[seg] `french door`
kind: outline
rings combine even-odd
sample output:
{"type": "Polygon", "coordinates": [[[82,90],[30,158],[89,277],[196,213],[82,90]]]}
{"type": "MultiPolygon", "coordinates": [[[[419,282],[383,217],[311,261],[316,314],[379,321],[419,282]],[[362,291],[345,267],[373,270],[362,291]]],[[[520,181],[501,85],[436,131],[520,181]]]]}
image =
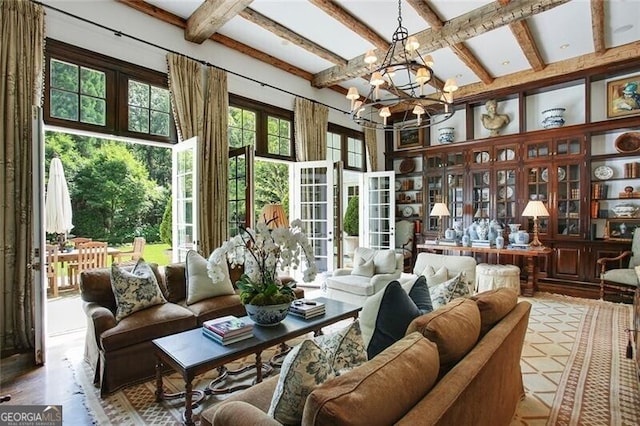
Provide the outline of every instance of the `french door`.
{"type": "Polygon", "coordinates": [[[229,180],[228,187],[229,219],[229,236],[236,236],[239,232],[240,226],[250,227],[254,227],[253,178],[254,151],[252,146],[246,146],[241,148],[231,149],[229,152],[229,180]]]}
{"type": "Polygon", "coordinates": [[[173,237],[172,258],[173,262],[181,262],[185,260],[187,251],[196,250],[199,237],[198,230],[198,191],[198,143],[197,136],[174,145],[172,149],[172,181],[173,237]]]}
{"type": "Polygon", "coordinates": [[[362,214],[360,224],[360,235],[364,236],[360,241],[363,246],[375,249],[387,249],[395,247],[395,174],[392,170],[383,172],[370,172],[362,175],[363,179],[362,191],[363,195],[360,208],[362,214]]]}
{"type": "Polygon", "coordinates": [[[46,327],[46,295],[46,271],[47,267],[45,230],[44,229],[44,203],[45,199],[44,182],[44,147],[44,128],[42,116],[42,108],[33,106],[32,113],[32,168],[33,172],[32,181],[33,189],[32,200],[33,204],[32,245],[32,268],[34,299],[34,318],[35,334],[34,338],[35,364],[40,365],[45,363],[46,359],[45,353],[47,332],[46,327]]]}
{"type": "Polygon", "coordinates": [[[313,162],[295,163],[290,170],[292,175],[289,182],[293,182],[293,189],[290,193],[291,219],[300,219],[304,231],[307,235],[313,248],[317,267],[320,273],[334,270],[334,211],[333,207],[334,199],[333,190],[334,170],[333,163],[329,161],[315,161],[313,162]]]}

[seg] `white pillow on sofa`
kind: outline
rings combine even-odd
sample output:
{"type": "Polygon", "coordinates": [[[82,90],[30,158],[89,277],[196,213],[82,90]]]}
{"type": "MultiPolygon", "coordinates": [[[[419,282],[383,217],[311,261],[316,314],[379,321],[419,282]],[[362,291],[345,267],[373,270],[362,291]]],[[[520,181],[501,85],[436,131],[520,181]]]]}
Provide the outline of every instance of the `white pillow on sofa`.
{"type": "Polygon", "coordinates": [[[375,267],[373,259],[367,261],[363,258],[360,258],[354,261],[354,266],[351,272],[351,275],[357,275],[367,277],[373,277],[375,271],[375,267]]]}
{"type": "Polygon", "coordinates": [[[186,259],[185,272],[187,288],[187,295],[186,304],[189,305],[208,298],[223,295],[232,295],[236,293],[231,282],[226,262],[222,262],[223,279],[215,284],[208,274],[207,264],[207,260],[194,250],[189,250],[186,255],[186,259]]]}
{"type": "Polygon", "coordinates": [[[396,255],[395,250],[391,249],[386,250],[378,250],[373,259],[375,267],[375,274],[388,274],[396,272],[396,255]]]}
{"type": "Polygon", "coordinates": [[[449,279],[448,274],[448,269],[444,266],[440,267],[437,272],[433,270],[435,269],[431,266],[427,266],[421,274],[425,276],[428,287],[432,287],[443,283],[449,279]]]}

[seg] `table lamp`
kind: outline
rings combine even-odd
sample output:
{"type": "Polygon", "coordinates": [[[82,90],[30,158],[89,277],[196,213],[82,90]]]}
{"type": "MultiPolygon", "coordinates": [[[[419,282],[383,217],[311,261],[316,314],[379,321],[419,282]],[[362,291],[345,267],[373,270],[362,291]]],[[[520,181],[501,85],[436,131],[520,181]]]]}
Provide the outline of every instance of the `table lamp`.
{"type": "Polygon", "coordinates": [[[439,240],[442,239],[442,233],[443,229],[442,216],[450,216],[450,213],[446,204],[444,203],[435,203],[430,213],[430,216],[437,216],[439,222],[437,239],[439,240]]]}
{"type": "Polygon", "coordinates": [[[280,227],[288,227],[289,225],[287,216],[282,205],[280,204],[266,204],[262,209],[260,221],[267,224],[269,229],[274,229],[280,227]]]}
{"type": "Polygon", "coordinates": [[[544,245],[539,241],[538,235],[539,217],[548,217],[549,213],[547,209],[542,201],[529,201],[522,213],[522,216],[533,217],[534,226],[533,231],[533,240],[530,244],[530,246],[535,247],[541,247],[544,245]]]}

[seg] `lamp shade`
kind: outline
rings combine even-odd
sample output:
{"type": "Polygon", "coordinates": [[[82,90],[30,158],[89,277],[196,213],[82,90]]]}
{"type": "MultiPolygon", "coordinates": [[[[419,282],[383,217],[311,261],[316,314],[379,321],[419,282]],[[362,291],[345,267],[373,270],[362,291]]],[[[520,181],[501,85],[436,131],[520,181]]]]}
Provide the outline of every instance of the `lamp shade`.
{"type": "Polygon", "coordinates": [[[431,216],[436,216],[440,217],[445,216],[450,216],[450,213],[445,203],[435,203],[430,213],[431,216]]]}
{"type": "Polygon", "coordinates": [[[549,213],[543,202],[538,200],[534,201],[529,201],[521,215],[523,216],[534,217],[534,218],[541,217],[548,217],[549,213]]]}
{"type": "Polygon", "coordinates": [[[261,214],[260,221],[263,223],[267,223],[269,228],[272,229],[280,227],[285,227],[289,226],[288,218],[281,204],[266,204],[263,208],[261,214]]]}

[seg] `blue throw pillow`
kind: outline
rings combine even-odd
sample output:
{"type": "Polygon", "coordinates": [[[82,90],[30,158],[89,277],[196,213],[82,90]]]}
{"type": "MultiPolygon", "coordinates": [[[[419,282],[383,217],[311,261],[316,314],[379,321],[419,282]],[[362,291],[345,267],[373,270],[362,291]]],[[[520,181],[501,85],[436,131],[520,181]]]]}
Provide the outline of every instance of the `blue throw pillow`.
{"type": "Polygon", "coordinates": [[[372,358],[397,341],[404,337],[407,328],[413,319],[421,315],[432,311],[432,304],[425,276],[420,276],[413,285],[408,294],[398,281],[393,281],[381,292],[368,298],[363,307],[360,317],[361,325],[367,348],[368,360],[372,358]],[[367,329],[372,331],[370,339],[364,334],[367,329]]]}

